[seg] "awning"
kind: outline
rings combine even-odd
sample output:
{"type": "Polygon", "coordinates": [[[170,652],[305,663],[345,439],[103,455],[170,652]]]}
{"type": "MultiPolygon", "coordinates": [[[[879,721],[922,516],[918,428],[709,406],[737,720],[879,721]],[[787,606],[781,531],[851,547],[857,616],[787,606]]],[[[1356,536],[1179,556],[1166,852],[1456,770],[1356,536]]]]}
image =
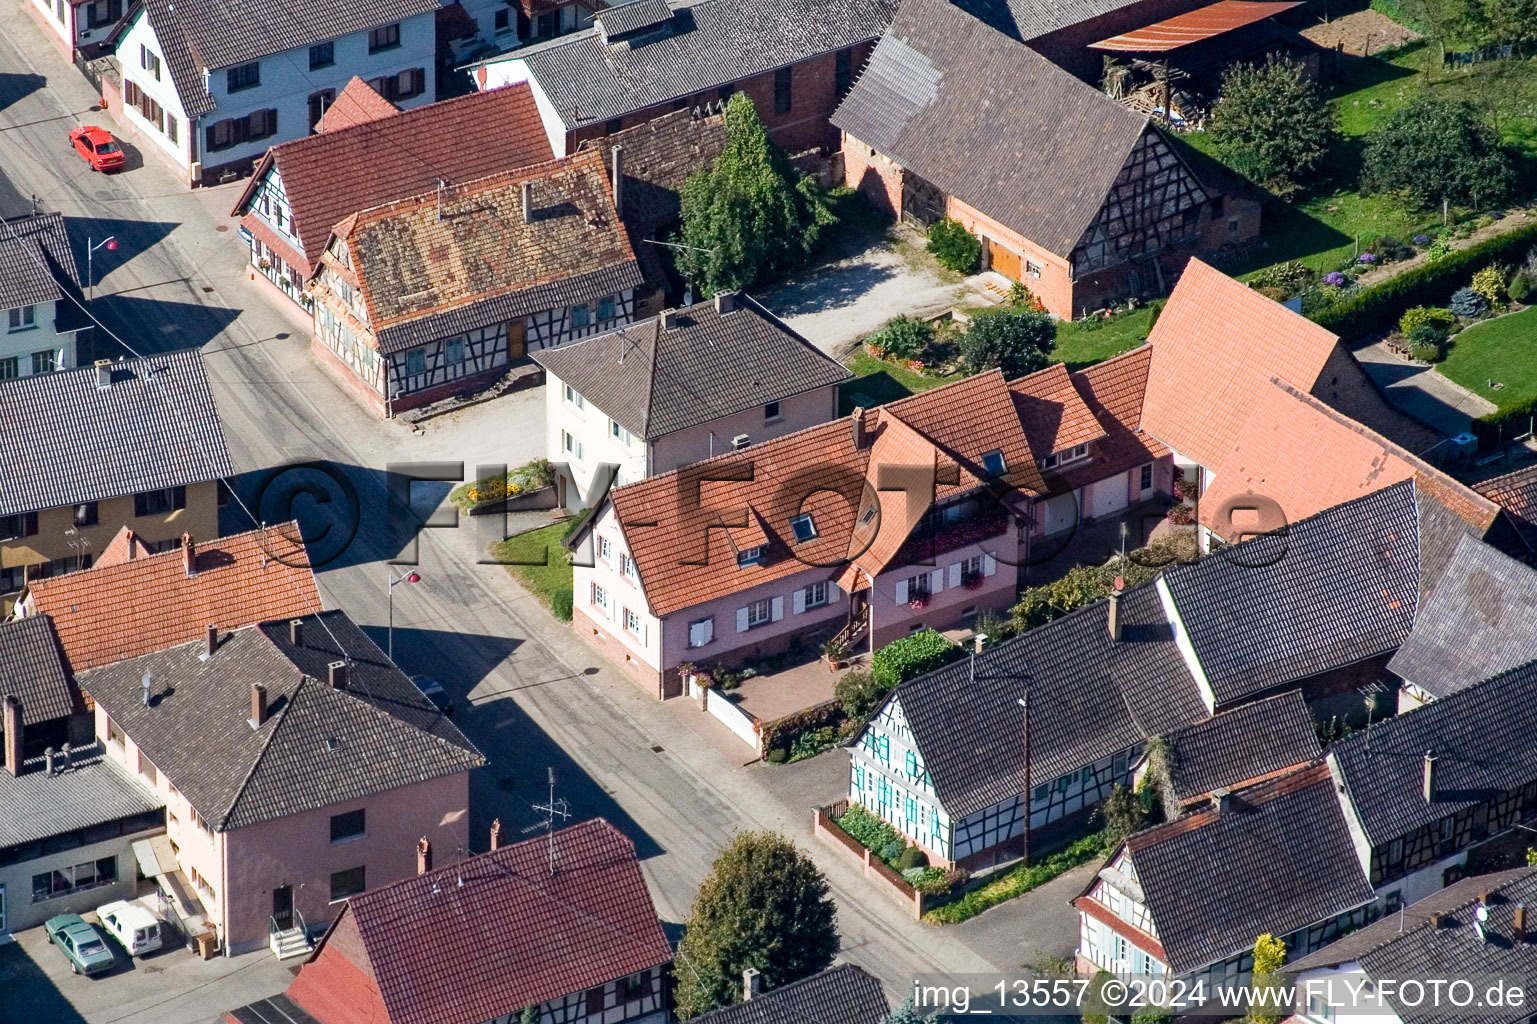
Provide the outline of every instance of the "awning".
{"type": "Polygon", "coordinates": [[[179,865],[167,835],[162,834],[132,842],[131,848],[138,863],[141,874],[147,878],[156,878],[179,869],[179,865]]]}
{"type": "Polygon", "coordinates": [[[1301,5],[1301,0],[1220,0],[1214,4],[1120,35],[1090,44],[1090,48],[1106,51],[1144,53],[1168,52],[1254,24],[1301,5]]]}

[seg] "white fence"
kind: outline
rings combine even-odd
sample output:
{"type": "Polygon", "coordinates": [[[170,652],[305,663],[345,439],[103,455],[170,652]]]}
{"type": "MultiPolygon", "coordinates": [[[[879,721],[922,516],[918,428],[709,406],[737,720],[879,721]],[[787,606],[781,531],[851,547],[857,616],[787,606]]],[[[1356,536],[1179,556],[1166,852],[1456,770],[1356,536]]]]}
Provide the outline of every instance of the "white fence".
{"type": "Polygon", "coordinates": [[[695,676],[689,675],[686,682],[686,691],[688,696],[700,701],[702,708],[720,721],[735,735],[761,754],[760,739],[757,720],[715,689],[699,687],[695,682],[695,676]]]}

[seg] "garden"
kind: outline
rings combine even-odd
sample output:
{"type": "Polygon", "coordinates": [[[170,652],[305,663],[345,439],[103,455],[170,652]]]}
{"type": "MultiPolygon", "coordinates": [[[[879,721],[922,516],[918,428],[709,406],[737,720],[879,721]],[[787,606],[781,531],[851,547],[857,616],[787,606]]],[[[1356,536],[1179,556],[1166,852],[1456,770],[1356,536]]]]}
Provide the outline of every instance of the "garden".
{"type": "Polygon", "coordinates": [[[573,572],[570,553],[560,543],[580,525],[586,515],[585,511],[573,518],[519,534],[493,545],[494,557],[561,621],[569,622],[572,617],[573,595],[573,572]]]}
{"type": "Polygon", "coordinates": [[[496,503],[507,499],[555,485],[555,470],[547,460],[539,459],[507,471],[504,475],[489,477],[468,482],[455,487],[448,496],[448,501],[463,512],[482,506],[496,503]]]}

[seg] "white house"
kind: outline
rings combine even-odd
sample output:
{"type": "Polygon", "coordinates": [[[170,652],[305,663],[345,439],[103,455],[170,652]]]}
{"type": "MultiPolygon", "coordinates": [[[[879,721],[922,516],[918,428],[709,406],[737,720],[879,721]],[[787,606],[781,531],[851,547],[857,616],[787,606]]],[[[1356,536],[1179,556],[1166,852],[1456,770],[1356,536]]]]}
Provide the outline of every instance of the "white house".
{"type": "Polygon", "coordinates": [[[52,43],[70,60],[78,56],[90,59],[99,56],[107,47],[108,41],[122,19],[132,0],[27,0],[24,6],[44,29],[52,43]]]}
{"type": "Polygon", "coordinates": [[[579,0],[575,3],[558,0],[454,0],[475,24],[476,33],[457,41],[457,54],[467,56],[492,50],[500,52],[543,41],[591,26],[598,0],[579,0]]]}
{"type": "Polygon", "coordinates": [[[531,357],[548,372],[546,431],[549,460],[563,465],[559,482],[562,504],[572,509],[588,506],[598,466],[617,465],[617,486],[831,420],[837,416],[838,386],[852,375],[748,296],[724,291],[708,302],[661,314],[579,342],[537,352],[531,357]]]}
{"type": "Polygon", "coordinates": [[[0,324],[0,380],[77,366],[76,333],[88,327],[88,321],[68,293],[79,298],[79,281],[62,214],[34,214],[6,220],[0,234],[0,324]]]}
{"type": "Polygon", "coordinates": [[[239,13],[213,0],[143,0],[114,35],[122,80],[122,96],[107,96],[109,105],[147,153],[177,169],[194,186],[246,173],[271,145],[308,135],[351,76],[363,77],[382,97],[402,107],[429,102],[435,94],[436,0],[370,0],[356,5],[283,5],[270,0],[242,6],[239,13]],[[288,46],[274,50],[275,39],[288,46]]]}

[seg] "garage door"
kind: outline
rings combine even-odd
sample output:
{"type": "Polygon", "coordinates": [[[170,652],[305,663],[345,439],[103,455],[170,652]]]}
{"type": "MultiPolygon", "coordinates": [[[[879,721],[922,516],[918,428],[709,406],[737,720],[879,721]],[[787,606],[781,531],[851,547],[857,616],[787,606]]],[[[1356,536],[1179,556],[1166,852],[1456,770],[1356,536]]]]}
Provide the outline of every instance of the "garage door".
{"type": "Polygon", "coordinates": [[[1095,483],[1092,488],[1093,515],[1097,518],[1113,514],[1127,507],[1128,503],[1128,482],[1125,474],[1113,478],[1095,483]]]}
{"type": "Polygon", "coordinates": [[[992,240],[988,240],[991,269],[1014,281],[1022,280],[1021,256],[992,240]]]}
{"type": "Polygon", "coordinates": [[[1078,492],[1072,492],[1052,498],[1045,502],[1044,532],[1048,535],[1061,532],[1073,528],[1078,520],[1077,504],[1078,492]]]}

